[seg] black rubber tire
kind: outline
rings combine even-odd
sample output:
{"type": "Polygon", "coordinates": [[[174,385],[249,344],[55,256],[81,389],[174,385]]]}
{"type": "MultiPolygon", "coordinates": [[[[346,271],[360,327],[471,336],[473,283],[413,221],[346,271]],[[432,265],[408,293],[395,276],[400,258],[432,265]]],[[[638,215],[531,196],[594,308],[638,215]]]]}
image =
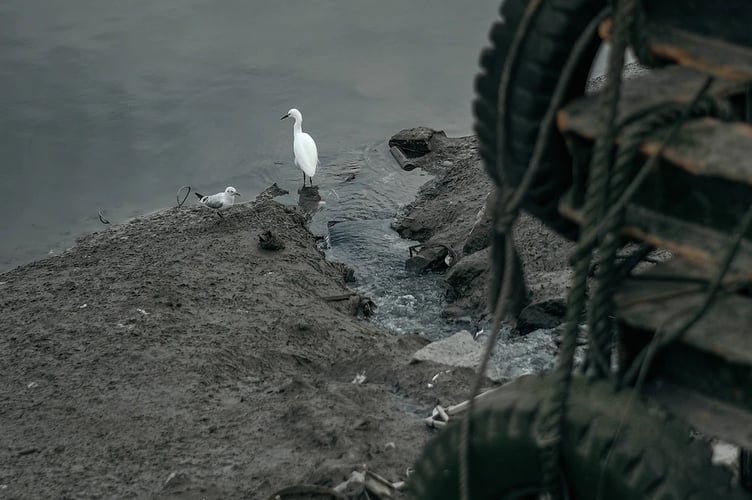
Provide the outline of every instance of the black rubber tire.
{"type": "Polygon", "coordinates": [[[743,488],[752,494],[752,450],[741,448],[739,456],[739,469],[740,483],[743,488]]]}
{"type": "MultiPolygon", "coordinates": [[[[747,498],[739,489],[732,489],[730,471],[711,465],[711,451],[706,443],[692,439],[688,428],[632,395],[631,391],[615,392],[607,382],[578,377],[573,382],[562,445],[564,471],[572,499],[640,500],[645,499],[726,499],[747,498]],[[598,482],[602,474],[601,496],[597,498],[598,482]],[[618,439],[614,440],[615,430],[622,425],[618,439]]],[[[535,498],[542,488],[542,467],[535,434],[541,415],[541,401],[551,395],[552,388],[549,379],[539,376],[529,376],[517,380],[501,389],[496,395],[480,401],[471,421],[470,479],[472,499],[535,498]]],[[[410,498],[418,500],[455,499],[459,497],[459,476],[458,453],[461,425],[455,421],[427,444],[409,479],[410,498]]]]}
{"type": "MultiPolygon", "coordinates": [[[[507,179],[512,185],[518,185],[530,162],[541,121],[549,105],[560,74],[575,43],[585,28],[606,6],[606,0],[543,0],[520,47],[509,82],[505,128],[509,154],[502,168],[507,179]]],[[[528,4],[528,0],[505,0],[501,9],[502,21],[497,21],[490,30],[491,47],[484,49],[480,59],[482,71],[476,78],[475,86],[477,95],[473,107],[476,119],[475,130],[478,136],[480,153],[492,178],[496,178],[497,142],[497,125],[500,81],[514,35],[528,4]]],[[[558,130],[554,130],[538,172],[521,207],[567,238],[577,239],[578,227],[558,213],[559,199],[572,184],[572,159],[558,130]]],[[[565,101],[584,94],[590,69],[601,41],[595,36],[581,58],[567,91],[565,101]]]]}

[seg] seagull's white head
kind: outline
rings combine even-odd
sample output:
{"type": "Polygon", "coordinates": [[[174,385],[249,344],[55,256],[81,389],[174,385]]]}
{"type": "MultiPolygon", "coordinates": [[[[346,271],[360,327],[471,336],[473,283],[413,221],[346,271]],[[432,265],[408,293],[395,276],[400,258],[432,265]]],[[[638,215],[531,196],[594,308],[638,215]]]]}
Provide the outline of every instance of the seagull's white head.
{"type": "Polygon", "coordinates": [[[292,117],[296,123],[302,123],[302,115],[298,109],[294,108],[293,108],[289,110],[287,114],[282,117],[281,119],[286,119],[284,118],[292,117]]]}
{"type": "Polygon", "coordinates": [[[230,186],[225,189],[225,193],[232,196],[240,196],[240,194],[234,187],[230,186]]]}

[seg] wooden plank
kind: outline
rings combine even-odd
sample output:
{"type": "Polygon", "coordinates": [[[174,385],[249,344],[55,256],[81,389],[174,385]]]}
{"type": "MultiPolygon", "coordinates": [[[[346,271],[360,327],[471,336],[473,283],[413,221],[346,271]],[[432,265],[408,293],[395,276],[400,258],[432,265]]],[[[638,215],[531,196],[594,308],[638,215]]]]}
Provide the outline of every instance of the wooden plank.
{"type": "MultiPolygon", "coordinates": [[[[752,185],[752,125],[740,122],[725,122],[712,118],[702,118],[687,122],[681,129],[675,140],[665,147],[662,158],[695,175],[719,177],[752,185]]],[[[597,104],[593,98],[584,98],[574,105],[559,112],[559,125],[564,132],[573,133],[593,141],[601,129],[597,115],[597,104]]],[[[646,155],[656,154],[662,145],[661,133],[659,132],[642,144],[640,150],[646,155]]],[[[631,104],[634,109],[639,105],[631,104]]]]}
{"type": "Polygon", "coordinates": [[[692,68],[715,75],[721,78],[743,82],[752,80],[752,50],[748,47],[731,43],[714,37],[703,36],[679,29],[664,26],[654,27],[649,28],[649,46],[652,53],[658,57],[674,61],[681,65],[692,68]]]}
{"type": "Polygon", "coordinates": [[[657,401],[670,412],[704,434],[720,438],[747,449],[752,449],[752,413],[698,393],[661,380],[657,380],[646,385],[643,391],[645,395],[657,401]]]}
{"type": "MultiPolygon", "coordinates": [[[[666,249],[711,273],[716,270],[728,244],[730,236],[710,228],[668,216],[646,208],[631,204],[627,206],[626,220],[622,233],[629,238],[666,249]]],[[[736,257],[731,265],[730,272],[740,278],[752,280],[752,242],[744,238],[736,257]]],[[[583,218],[581,210],[571,206],[569,197],[565,195],[558,209],[564,216],[581,225],[583,218]]]]}
{"type": "MultiPolygon", "coordinates": [[[[752,185],[752,126],[739,122],[724,122],[711,118],[704,118],[686,123],[679,132],[677,139],[665,148],[663,158],[695,175],[716,176],[731,180],[743,182],[752,185]]],[[[648,155],[656,154],[662,143],[656,137],[642,144],[641,151],[648,155]]]]}
{"type": "MultiPolygon", "coordinates": [[[[647,111],[662,104],[673,103],[688,104],[702,85],[707,75],[693,69],[674,66],[651,71],[623,82],[619,106],[618,122],[628,116],[647,111]]],[[[600,114],[602,94],[593,94],[574,100],[557,113],[557,125],[562,132],[570,132],[592,140],[603,130],[600,114]]],[[[717,78],[708,90],[709,94],[718,97],[723,97],[744,92],[746,84],[717,78]]]]}
{"type": "Polygon", "coordinates": [[[749,21],[752,17],[752,4],[747,0],[725,0],[721,2],[709,0],[698,1],[676,0],[661,0],[650,2],[644,2],[640,5],[644,10],[648,25],[667,26],[711,38],[720,39],[734,44],[752,47],[752,32],[749,28],[749,21]]]}
{"type": "MultiPolygon", "coordinates": [[[[673,331],[686,322],[702,304],[705,298],[705,291],[702,285],[670,280],[655,280],[647,281],[637,278],[626,280],[614,296],[619,318],[632,328],[652,332],[660,330],[665,333],[673,331]]],[[[729,363],[752,367],[752,298],[736,294],[720,293],[704,316],[700,319],[685,333],[680,342],[703,352],[711,354],[729,363]]],[[[658,278],[665,272],[660,265],[645,274],[658,278]]]]}

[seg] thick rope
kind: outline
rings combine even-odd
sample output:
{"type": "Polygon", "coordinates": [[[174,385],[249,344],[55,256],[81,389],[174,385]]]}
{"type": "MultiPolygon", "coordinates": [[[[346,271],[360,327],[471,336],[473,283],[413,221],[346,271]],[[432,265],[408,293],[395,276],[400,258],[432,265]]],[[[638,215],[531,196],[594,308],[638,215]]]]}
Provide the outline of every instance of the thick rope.
{"type": "MultiPolygon", "coordinates": [[[[577,330],[585,304],[587,277],[590,264],[590,249],[582,246],[582,236],[578,245],[580,258],[575,262],[573,283],[568,299],[565,328],[559,355],[559,363],[553,374],[554,391],[544,410],[539,428],[539,444],[543,461],[544,487],[555,499],[561,497],[559,473],[561,433],[566,419],[566,407],[573,369],[577,330]]],[[[603,216],[608,201],[611,155],[617,132],[616,121],[625,51],[627,44],[627,32],[637,5],[637,0],[614,1],[614,26],[611,51],[608,63],[608,69],[601,123],[605,124],[605,131],[596,141],[589,171],[582,227],[586,232],[592,232],[596,222],[603,216]]]]}
{"type": "MultiPolygon", "coordinates": [[[[513,281],[518,266],[512,231],[512,225],[519,212],[521,202],[541,167],[542,161],[553,127],[556,113],[561,107],[571,79],[583,53],[596,33],[598,26],[609,12],[605,11],[591,21],[573,47],[569,57],[563,68],[547,110],[541,122],[539,132],[529,166],[518,187],[514,189],[502,183],[497,186],[496,202],[494,206],[494,227],[495,237],[492,245],[497,249],[493,257],[503,256],[503,280],[499,288],[493,287],[491,291],[495,297],[491,330],[470,395],[468,409],[462,423],[460,443],[460,493],[462,500],[469,500],[471,496],[469,479],[470,419],[474,409],[475,401],[491,355],[496,344],[502,321],[508,312],[513,281]]],[[[511,73],[522,39],[540,2],[533,2],[528,8],[516,34],[510,54],[510,59],[506,62],[499,92],[499,109],[500,117],[498,126],[503,123],[504,106],[511,73]]],[[[503,160],[506,140],[496,139],[500,146],[497,159],[497,168],[501,170],[499,161],[503,160]]],[[[493,275],[498,276],[500,269],[496,268],[493,275]]],[[[497,258],[492,258],[492,263],[498,263],[497,258]]],[[[498,129],[501,136],[504,129],[498,129]]]]}
{"type": "MultiPolygon", "coordinates": [[[[648,160],[631,181],[629,185],[618,197],[616,202],[611,205],[602,220],[598,222],[597,226],[594,231],[589,231],[581,237],[572,259],[577,260],[582,256],[580,252],[589,252],[596,243],[599,235],[604,233],[607,222],[624,210],[646,179],[655,169],[659,163],[666,148],[675,138],[681,125],[689,118],[693,116],[715,116],[722,119],[729,119],[732,113],[729,107],[718,100],[704,97],[713,81],[713,77],[709,76],[688,106],[681,107],[677,104],[665,105],[668,109],[665,113],[675,113],[674,123],[672,127],[667,133],[658,149],[648,160]]],[[[649,111],[648,119],[652,120],[669,121],[668,117],[661,117],[657,107],[649,111]]]]}
{"type": "MultiPolygon", "coordinates": [[[[617,267],[616,254],[621,245],[620,229],[623,225],[626,209],[622,208],[611,216],[605,218],[596,230],[602,232],[600,236],[601,243],[598,248],[598,261],[599,265],[595,274],[595,285],[592,297],[588,306],[588,321],[591,344],[589,354],[594,363],[590,370],[594,376],[603,377],[611,373],[610,360],[613,341],[613,293],[618,284],[620,274],[617,267]]],[[[633,176],[634,166],[640,153],[640,147],[647,138],[657,130],[673,124],[672,130],[678,130],[689,116],[701,116],[714,115],[718,107],[715,101],[698,94],[698,98],[687,106],[672,104],[660,107],[650,114],[635,123],[631,117],[624,121],[628,126],[618,127],[627,129],[621,136],[621,143],[618,149],[610,183],[608,205],[615,206],[633,176]]],[[[669,135],[663,147],[673,138],[673,134],[669,135]]],[[[706,91],[707,87],[703,84],[702,91],[706,91]]]]}

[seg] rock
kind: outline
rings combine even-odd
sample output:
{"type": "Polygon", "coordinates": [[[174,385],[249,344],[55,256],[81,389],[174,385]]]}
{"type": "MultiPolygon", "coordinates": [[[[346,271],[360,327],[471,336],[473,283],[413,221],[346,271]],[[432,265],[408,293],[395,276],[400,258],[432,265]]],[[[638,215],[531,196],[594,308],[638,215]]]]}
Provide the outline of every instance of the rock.
{"type": "Polygon", "coordinates": [[[562,299],[551,299],[541,302],[536,302],[525,307],[521,312],[517,321],[517,330],[520,335],[524,335],[539,329],[551,329],[556,327],[562,323],[566,312],[566,302],[562,299]]]}
{"type": "Polygon", "coordinates": [[[259,246],[263,249],[273,251],[277,251],[285,248],[285,244],[276,234],[269,230],[268,230],[258,235],[259,241],[259,246]]]}
{"type": "Polygon", "coordinates": [[[447,298],[451,302],[458,297],[465,296],[474,290],[483,292],[484,297],[487,292],[487,274],[489,266],[489,251],[483,251],[471,254],[459,261],[447,274],[446,280],[451,288],[447,298]]]}
{"type": "Polygon", "coordinates": [[[526,279],[528,286],[531,301],[536,303],[554,299],[565,301],[571,287],[573,273],[571,269],[565,267],[565,269],[554,271],[542,271],[526,272],[526,279]]]}
{"type": "MultiPolygon", "coordinates": [[[[447,271],[448,303],[442,315],[453,317],[485,315],[489,312],[488,297],[489,284],[498,285],[488,279],[491,275],[489,251],[492,241],[492,211],[488,207],[489,193],[494,193],[495,187],[486,172],[478,151],[477,137],[448,138],[442,133],[430,134],[430,129],[420,128],[402,131],[394,136],[391,145],[400,144],[416,148],[423,156],[411,160],[417,167],[433,174],[434,178],[420,188],[416,201],[405,206],[398,213],[391,227],[403,237],[427,243],[439,241],[456,250],[458,259],[447,271]]],[[[528,214],[521,213],[514,225],[513,232],[517,251],[524,274],[516,277],[513,314],[518,314],[527,303],[528,294],[535,302],[565,297],[569,286],[569,268],[568,259],[574,246],[528,214]]],[[[440,253],[430,254],[423,251],[406,264],[413,272],[423,272],[433,265],[436,270],[442,270],[440,253]]]]}
{"type": "Polygon", "coordinates": [[[464,255],[475,253],[488,247],[491,243],[492,225],[493,223],[491,214],[484,210],[479,212],[476,222],[470,231],[463,245],[462,251],[464,255]]]}
{"type": "Polygon", "coordinates": [[[419,252],[408,258],[405,264],[405,268],[407,272],[415,274],[420,274],[431,271],[441,271],[451,266],[456,261],[456,254],[452,249],[442,244],[431,244],[430,242],[425,245],[420,247],[419,252]]]}
{"type": "MultiPolygon", "coordinates": [[[[450,307],[445,308],[444,316],[457,317],[469,314],[482,316],[490,313],[489,295],[492,278],[490,270],[490,248],[486,248],[460,260],[447,274],[446,279],[449,289],[447,293],[447,301],[450,307]]],[[[511,297],[510,314],[516,316],[527,302],[528,294],[524,281],[520,266],[517,266],[511,297]]]]}
{"type": "Polygon", "coordinates": [[[440,134],[445,137],[444,131],[438,131],[425,127],[417,127],[410,129],[404,129],[391,137],[388,143],[390,148],[396,147],[408,158],[415,158],[423,156],[432,151],[431,142],[435,134],[440,134]]]}
{"type": "MultiPolygon", "coordinates": [[[[466,330],[462,330],[445,339],[431,343],[414,353],[412,357],[412,361],[430,361],[451,366],[458,367],[471,368],[475,369],[479,365],[484,349],[483,345],[475,341],[472,334],[466,330]]],[[[492,380],[501,380],[494,365],[487,368],[486,376],[492,380]]]]}
{"type": "Polygon", "coordinates": [[[256,201],[264,201],[272,199],[276,197],[284,195],[289,193],[288,191],[281,188],[276,184],[278,183],[273,183],[272,185],[263,190],[260,194],[256,196],[256,201]]]}

